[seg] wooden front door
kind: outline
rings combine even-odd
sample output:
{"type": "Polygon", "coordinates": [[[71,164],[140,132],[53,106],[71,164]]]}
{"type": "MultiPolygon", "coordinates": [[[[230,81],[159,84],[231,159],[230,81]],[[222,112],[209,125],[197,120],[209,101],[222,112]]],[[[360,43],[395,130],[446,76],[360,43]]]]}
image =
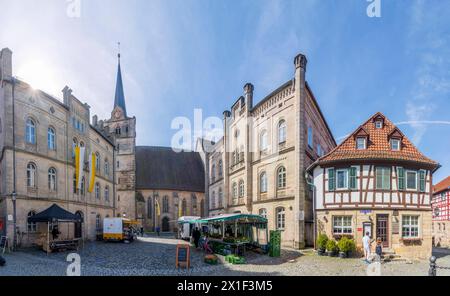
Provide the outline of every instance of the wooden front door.
{"type": "Polygon", "coordinates": [[[389,247],[389,222],[388,224],[389,219],[389,215],[377,215],[376,222],[376,237],[375,239],[381,238],[383,247],[389,247]]]}

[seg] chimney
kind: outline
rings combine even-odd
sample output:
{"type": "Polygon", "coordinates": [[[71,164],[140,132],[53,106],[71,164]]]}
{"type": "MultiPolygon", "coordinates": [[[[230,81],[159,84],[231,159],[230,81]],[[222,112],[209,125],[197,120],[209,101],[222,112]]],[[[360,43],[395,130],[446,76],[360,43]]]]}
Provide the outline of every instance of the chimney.
{"type": "Polygon", "coordinates": [[[248,110],[251,110],[253,107],[253,96],[254,86],[250,83],[246,83],[244,87],[244,94],[245,100],[248,110]]]}
{"type": "Polygon", "coordinates": [[[95,114],[92,118],[92,125],[95,127],[97,127],[98,121],[98,116],[96,115],[95,114]]]}
{"type": "Polygon", "coordinates": [[[5,48],[1,50],[0,55],[0,80],[10,80],[12,77],[12,52],[9,48],[5,48]]]}
{"type": "Polygon", "coordinates": [[[69,99],[72,93],[72,90],[67,86],[66,85],[62,91],[63,93],[63,102],[67,107],[69,104],[69,99]]]}
{"type": "Polygon", "coordinates": [[[298,54],[295,58],[294,62],[295,66],[295,69],[302,68],[306,72],[307,60],[306,56],[302,54],[298,54]]]}

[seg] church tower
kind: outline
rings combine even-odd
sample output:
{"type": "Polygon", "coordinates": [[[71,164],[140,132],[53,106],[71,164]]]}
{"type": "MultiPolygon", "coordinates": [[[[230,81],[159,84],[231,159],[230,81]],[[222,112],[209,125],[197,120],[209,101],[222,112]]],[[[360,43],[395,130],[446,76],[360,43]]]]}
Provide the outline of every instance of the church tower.
{"type": "Polygon", "coordinates": [[[133,219],[136,219],[135,183],[135,158],[136,136],[136,117],[129,117],[126,108],[120,61],[121,57],[120,52],[118,55],[118,68],[115,94],[114,107],[111,114],[111,118],[100,124],[113,140],[115,144],[114,163],[115,180],[116,184],[115,189],[116,215],[133,219]]]}

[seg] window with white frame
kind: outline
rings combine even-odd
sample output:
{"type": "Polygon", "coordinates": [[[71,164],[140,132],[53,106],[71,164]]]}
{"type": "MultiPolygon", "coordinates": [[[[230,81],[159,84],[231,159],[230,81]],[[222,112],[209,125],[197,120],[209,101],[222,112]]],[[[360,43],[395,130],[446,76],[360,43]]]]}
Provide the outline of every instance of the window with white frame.
{"type": "Polygon", "coordinates": [[[236,182],[234,182],[232,186],[232,194],[233,200],[237,200],[238,196],[238,186],[236,182]]]}
{"type": "Polygon", "coordinates": [[[36,144],[36,125],[34,121],[30,118],[28,118],[26,122],[26,142],[30,144],[36,144]]]}
{"type": "Polygon", "coordinates": [[[380,129],[383,128],[383,121],[381,120],[377,120],[376,122],[375,120],[375,125],[376,129],[380,129]]]}
{"type": "Polygon", "coordinates": [[[263,193],[267,193],[267,175],[264,171],[262,174],[261,172],[260,179],[260,192],[263,193]]]}
{"type": "Polygon", "coordinates": [[[333,233],[336,234],[352,234],[353,231],[352,226],[352,216],[333,216],[333,233]]]}
{"type": "Polygon", "coordinates": [[[260,151],[262,152],[267,150],[268,146],[267,131],[265,131],[265,130],[261,132],[260,137],[260,151]]]}
{"type": "Polygon", "coordinates": [[[245,181],[241,180],[239,182],[239,198],[243,198],[245,193],[245,189],[244,182],[245,181]]]}
{"type": "Polygon", "coordinates": [[[57,187],[57,176],[56,169],[54,168],[50,168],[48,171],[48,187],[50,191],[56,191],[57,187]]]}
{"type": "Polygon", "coordinates": [[[391,139],[390,142],[391,150],[396,151],[400,151],[401,146],[401,142],[400,139],[391,139]]]}
{"type": "Polygon", "coordinates": [[[106,159],[105,158],[104,169],[105,176],[109,176],[109,161],[106,159]]]}
{"type": "MultiPolygon", "coordinates": [[[[37,223],[34,222],[27,222],[27,232],[30,233],[35,233],[37,230],[37,223]]],[[[36,215],[36,212],[34,211],[30,211],[27,216],[29,218],[30,218],[36,215]]],[[[28,221],[28,219],[26,220],[28,221]]]]}
{"type": "Polygon", "coordinates": [[[285,209],[284,207],[280,207],[276,209],[276,229],[279,230],[284,230],[285,226],[285,209]]]}
{"type": "Polygon", "coordinates": [[[415,171],[406,171],[406,188],[410,190],[417,190],[417,172],[415,171]]]}
{"type": "Polygon", "coordinates": [[[97,174],[101,173],[100,172],[100,166],[101,168],[100,164],[101,162],[100,158],[100,155],[97,151],[95,154],[96,158],[95,165],[97,174]]]}
{"type": "Polygon", "coordinates": [[[285,120],[281,120],[279,123],[278,128],[278,143],[281,144],[286,142],[286,122],[285,120]]]}
{"type": "Polygon", "coordinates": [[[339,189],[347,189],[348,187],[348,171],[345,169],[341,169],[343,170],[337,170],[336,173],[336,188],[339,189]]]}
{"type": "Polygon", "coordinates": [[[48,149],[51,150],[56,150],[56,133],[54,129],[50,127],[48,129],[47,139],[48,141],[48,149]]]}
{"type": "Polygon", "coordinates": [[[75,150],[78,145],[78,142],[76,138],[74,138],[72,144],[72,158],[75,158],[75,150]]]}
{"type": "Polygon", "coordinates": [[[106,186],[105,185],[104,194],[105,201],[109,202],[109,188],[110,187],[106,186]]]}
{"type": "Polygon", "coordinates": [[[96,199],[100,199],[100,185],[101,184],[97,183],[95,185],[95,197],[96,199]]]}
{"type": "Polygon", "coordinates": [[[35,164],[31,163],[30,162],[27,166],[27,187],[32,188],[36,187],[36,168],[35,164]]]}
{"type": "Polygon", "coordinates": [[[313,148],[313,128],[310,126],[308,126],[308,134],[307,132],[308,146],[311,148],[313,148]]]}
{"type": "Polygon", "coordinates": [[[81,180],[81,187],[80,192],[81,196],[84,196],[85,194],[85,186],[86,182],[85,181],[85,177],[83,176],[81,180]]]}
{"type": "Polygon", "coordinates": [[[405,238],[418,238],[419,236],[419,216],[415,215],[406,215],[402,216],[402,237],[405,238]]]}
{"type": "Polygon", "coordinates": [[[357,150],[365,150],[367,146],[366,144],[367,140],[366,137],[358,137],[356,140],[357,150]]]}
{"type": "Polygon", "coordinates": [[[376,189],[385,190],[390,190],[391,186],[390,187],[391,177],[391,168],[387,167],[377,167],[376,170],[376,189]]]}
{"type": "Polygon", "coordinates": [[[218,173],[219,177],[222,177],[223,173],[223,164],[222,160],[219,160],[218,165],[218,173]]]}
{"type": "Polygon", "coordinates": [[[277,172],[277,188],[280,189],[285,189],[286,187],[286,168],[283,166],[279,168],[277,172]]]}

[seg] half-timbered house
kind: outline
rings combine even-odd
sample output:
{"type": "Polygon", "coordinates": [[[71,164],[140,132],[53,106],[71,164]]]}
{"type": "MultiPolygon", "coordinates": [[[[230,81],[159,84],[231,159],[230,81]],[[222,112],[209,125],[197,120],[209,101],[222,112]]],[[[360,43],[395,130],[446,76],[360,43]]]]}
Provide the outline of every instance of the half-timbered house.
{"type": "Polygon", "coordinates": [[[433,213],[433,235],[434,245],[440,247],[450,247],[450,176],[435,185],[433,189],[433,197],[432,201],[433,213]]]}
{"type": "Polygon", "coordinates": [[[439,167],[438,163],[424,156],[407,138],[398,128],[381,113],[377,113],[359,127],[337,147],[310,166],[309,171],[313,177],[316,206],[316,227],[318,233],[326,233],[329,237],[338,239],[343,236],[349,236],[355,239],[358,247],[362,247],[362,238],[367,231],[373,239],[381,238],[385,249],[407,258],[426,258],[432,255],[432,213],[431,208],[432,186],[432,174],[439,167]]]}

